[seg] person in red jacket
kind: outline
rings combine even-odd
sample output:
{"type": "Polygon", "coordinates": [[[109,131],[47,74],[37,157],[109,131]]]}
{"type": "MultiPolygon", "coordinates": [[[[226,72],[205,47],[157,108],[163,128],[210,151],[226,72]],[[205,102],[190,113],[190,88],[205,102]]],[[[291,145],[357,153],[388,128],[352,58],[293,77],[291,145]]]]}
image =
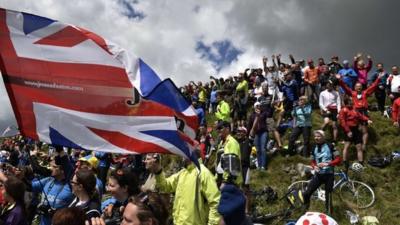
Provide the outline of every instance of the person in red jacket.
{"type": "MultiPolygon", "coordinates": [[[[363,90],[363,86],[360,82],[356,82],[356,83],[353,90],[349,87],[340,79],[341,77],[340,75],[336,75],[336,77],[339,81],[339,84],[343,89],[347,95],[351,96],[354,107],[356,110],[365,116],[368,116],[368,97],[373,93],[374,93],[378,86],[381,80],[381,78],[385,75],[383,72],[378,75],[378,78],[374,81],[372,85],[370,86],[365,90],[363,90]]],[[[362,149],[366,151],[366,147],[368,140],[368,128],[366,123],[362,123],[360,124],[362,131],[362,149]]]]}
{"type": "Polygon", "coordinates": [[[339,114],[339,120],[341,125],[344,130],[346,136],[345,141],[343,152],[343,162],[345,166],[346,174],[349,168],[348,155],[348,150],[351,144],[351,143],[355,144],[357,152],[357,158],[360,164],[363,165],[363,153],[362,142],[363,142],[362,138],[362,134],[359,129],[359,125],[363,122],[365,122],[370,125],[372,122],[368,117],[357,111],[353,105],[353,99],[348,97],[344,99],[345,107],[342,108],[339,114]]]}
{"type": "MultiPolygon", "coordinates": [[[[392,106],[392,118],[393,124],[395,127],[399,127],[400,119],[400,112],[399,114],[400,108],[400,98],[397,98],[394,102],[392,106]]],[[[400,92],[400,88],[399,86],[399,90],[400,92]]]]}

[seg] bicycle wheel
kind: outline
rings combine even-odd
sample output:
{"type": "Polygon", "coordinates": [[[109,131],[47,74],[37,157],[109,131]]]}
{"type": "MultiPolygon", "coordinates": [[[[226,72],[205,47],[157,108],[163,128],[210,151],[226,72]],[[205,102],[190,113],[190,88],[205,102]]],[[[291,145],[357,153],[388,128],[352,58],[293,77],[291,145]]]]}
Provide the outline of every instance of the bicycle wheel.
{"type": "MultiPolygon", "coordinates": [[[[305,192],[308,185],[309,181],[304,180],[300,181],[297,181],[288,186],[288,191],[296,190],[300,190],[304,193],[305,192]]],[[[312,194],[311,199],[318,199],[318,190],[316,191],[312,194]]]]}
{"type": "Polygon", "coordinates": [[[290,208],[287,209],[283,210],[282,210],[275,213],[271,213],[264,215],[257,216],[253,216],[251,217],[251,221],[255,224],[281,224],[280,222],[286,219],[288,219],[288,217],[292,215],[292,211],[294,211],[290,208]]]}
{"type": "Polygon", "coordinates": [[[369,207],[373,204],[375,200],[375,196],[374,192],[371,187],[364,183],[359,181],[349,181],[345,183],[340,187],[340,196],[342,200],[351,206],[354,206],[360,209],[367,208],[369,207]]]}

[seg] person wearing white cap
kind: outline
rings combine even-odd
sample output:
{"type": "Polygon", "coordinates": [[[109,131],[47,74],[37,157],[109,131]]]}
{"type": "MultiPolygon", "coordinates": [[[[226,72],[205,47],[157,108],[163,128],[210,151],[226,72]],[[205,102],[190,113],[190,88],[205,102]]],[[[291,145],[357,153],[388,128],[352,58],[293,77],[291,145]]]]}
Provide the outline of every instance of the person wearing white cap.
{"type": "Polygon", "coordinates": [[[262,109],[261,104],[260,102],[256,102],[254,105],[254,111],[251,115],[248,121],[247,130],[249,130],[249,135],[254,138],[254,146],[256,147],[257,153],[257,157],[258,169],[264,170],[266,168],[267,160],[266,149],[266,145],[268,141],[268,135],[266,123],[267,113],[262,109]]]}
{"type": "Polygon", "coordinates": [[[331,215],[332,211],[332,197],[331,193],[333,189],[334,179],[334,167],[341,162],[340,153],[336,150],[334,146],[330,144],[325,141],[325,132],[321,130],[315,130],[314,133],[314,137],[315,145],[312,149],[311,156],[311,165],[314,169],[315,173],[308,185],[305,192],[303,194],[305,206],[308,208],[310,203],[310,198],[315,190],[317,190],[323,183],[325,186],[325,201],[326,213],[331,215]]]}

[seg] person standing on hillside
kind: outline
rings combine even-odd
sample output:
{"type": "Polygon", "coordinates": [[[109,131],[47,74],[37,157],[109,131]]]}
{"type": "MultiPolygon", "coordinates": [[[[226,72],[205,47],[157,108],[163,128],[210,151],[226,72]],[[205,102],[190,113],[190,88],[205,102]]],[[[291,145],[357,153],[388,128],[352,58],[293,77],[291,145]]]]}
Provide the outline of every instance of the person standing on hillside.
{"type": "Polygon", "coordinates": [[[240,144],[238,142],[231,134],[231,127],[229,122],[223,121],[219,121],[216,127],[220,140],[217,149],[216,172],[216,176],[218,185],[225,183],[233,183],[238,186],[241,186],[243,181],[240,162],[241,158],[240,144]],[[234,166],[238,169],[237,174],[230,174],[223,170],[222,159],[229,155],[233,155],[240,160],[238,160],[239,165],[234,166]]]}
{"type": "MultiPolygon", "coordinates": [[[[220,220],[220,216],[218,213],[217,209],[221,196],[212,173],[200,162],[200,166],[199,170],[189,159],[184,159],[184,168],[178,172],[166,178],[160,162],[157,158],[151,157],[146,160],[146,167],[155,177],[156,183],[155,188],[161,193],[171,193],[175,196],[172,210],[173,224],[178,225],[218,225],[220,220]]],[[[199,153],[196,149],[196,153],[199,157],[199,153]]]]}
{"type": "Polygon", "coordinates": [[[312,59],[308,59],[308,68],[305,69],[304,74],[305,91],[305,95],[309,98],[310,103],[315,104],[318,100],[319,92],[320,88],[319,83],[319,73],[320,75],[318,68],[314,66],[314,63],[312,59]]]}
{"type": "Polygon", "coordinates": [[[284,80],[278,83],[279,90],[282,92],[284,97],[283,104],[285,115],[287,117],[289,117],[293,109],[294,104],[298,102],[299,97],[298,92],[299,87],[297,83],[293,78],[292,72],[288,71],[284,76],[284,80]]]}
{"type": "Polygon", "coordinates": [[[333,83],[330,79],[327,84],[327,89],[321,92],[321,93],[319,97],[319,105],[321,112],[322,115],[324,119],[324,122],[321,128],[323,131],[327,125],[330,124],[332,125],[333,133],[333,142],[337,141],[338,132],[337,121],[338,112],[340,111],[341,107],[341,100],[338,92],[334,89],[333,83]]]}
{"type": "Polygon", "coordinates": [[[325,205],[327,214],[331,215],[333,211],[332,199],[332,195],[334,180],[334,167],[338,165],[341,161],[340,155],[333,145],[329,144],[325,141],[325,135],[324,131],[320,130],[316,130],[314,133],[314,137],[315,145],[312,150],[311,155],[311,165],[314,169],[315,173],[308,185],[305,192],[303,194],[305,204],[308,209],[311,196],[315,190],[317,190],[323,183],[325,186],[325,205]]]}
{"type": "Polygon", "coordinates": [[[218,92],[217,95],[217,100],[218,104],[216,110],[215,117],[216,115],[217,120],[222,121],[231,122],[231,109],[229,104],[225,101],[224,96],[225,96],[224,93],[220,92],[218,92]]]}
{"type": "MultiPolygon", "coordinates": [[[[347,86],[353,89],[354,87],[354,85],[358,78],[358,76],[354,69],[351,66],[350,68],[349,62],[348,60],[344,60],[343,63],[344,68],[340,70],[339,70],[338,74],[340,75],[344,82],[347,86]]],[[[344,91],[341,87],[339,90],[342,97],[343,100],[343,98],[344,91]]]]}
{"type": "Polygon", "coordinates": [[[331,74],[337,74],[342,68],[343,70],[343,66],[339,63],[339,57],[335,55],[336,56],[332,56],[331,61],[332,62],[328,63],[329,70],[331,74]]]}
{"type": "Polygon", "coordinates": [[[247,129],[249,133],[250,138],[254,138],[254,144],[256,148],[257,152],[257,155],[258,169],[265,170],[266,168],[267,160],[266,149],[266,145],[268,141],[268,132],[266,124],[267,114],[267,112],[261,107],[261,103],[257,101],[254,105],[254,111],[250,116],[247,127],[247,129]]]}
{"type": "Polygon", "coordinates": [[[380,111],[382,115],[383,115],[385,108],[386,97],[387,81],[389,75],[384,69],[383,63],[378,63],[376,72],[372,75],[370,79],[369,85],[370,87],[377,78],[378,80],[379,74],[383,73],[384,74],[381,78],[380,82],[378,85],[378,87],[375,92],[375,97],[377,101],[379,111],[380,111]]]}
{"type": "Polygon", "coordinates": [[[312,125],[311,116],[312,112],[312,108],[310,104],[307,103],[307,96],[301,96],[299,100],[299,105],[294,108],[292,112],[293,122],[293,129],[289,141],[288,151],[292,154],[295,153],[295,142],[300,135],[303,134],[304,145],[302,154],[304,157],[308,157],[310,153],[310,145],[309,147],[312,125]]]}
{"type": "Polygon", "coordinates": [[[363,165],[364,161],[362,144],[363,142],[362,138],[362,134],[359,129],[359,125],[363,122],[369,124],[373,123],[369,118],[358,111],[354,108],[352,98],[346,97],[344,100],[345,106],[340,110],[339,115],[339,119],[341,126],[344,130],[345,134],[345,143],[343,151],[343,160],[345,167],[345,172],[347,173],[349,167],[348,156],[348,151],[351,143],[355,144],[357,151],[357,158],[360,164],[363,165]]]}
{"type": "Polygon", "coordinates": [[[391,99],[392,103],[399,97],[400,97],[400,77],[397,66],[393,66],[392,68],[392,72],[389,76],[388,80],[389,94],[389,98],[391,99]]]}
{"type": "MultiPolygon", "coordinates": [[[[382,77],[385,75],[382,71],[378,76],[374,83],[365,90],[363,90],[362,83],[358,82],[355,84],[354,91],[350,88],[340,79],[340,75],[336,75],[336,78],[339,79],[339,84],[344,90],[347,95],[351,96],[354,107],[357,111],[365,116],[368,116],[368,98],[377,88],[380,82],[382,77]]],[[[361,123],[360,125],[361,127],[363,136],[362,137],[362,147],[363,151],[365,151],[368,140],[368,128],[366,123],[361,123]]]]}
{"type": "MultiPolygon", "coordinates": [[[[400,98],[397,98],[394,102],[392,106],[392,118],[393,124],[395,127],[399,127],[400,119],[400,98]]],[[[400,88],[399,86],[399,90],[400,92],[400,88]]]]}
{"type": "Polygon", "coordinates": [[[367,87],[368,72],[371,70],[372,66],[372,60],[370,56],[368,55],[367,54],[368,63],[366,66],[365,63],[362,59],[361,60],[362,54],[359,53],[358,55],[354,57],[354,63],[353,67],[356,72],[358,75],[358,82],[362,84],[362,90],[365,90],[367,87]]]}

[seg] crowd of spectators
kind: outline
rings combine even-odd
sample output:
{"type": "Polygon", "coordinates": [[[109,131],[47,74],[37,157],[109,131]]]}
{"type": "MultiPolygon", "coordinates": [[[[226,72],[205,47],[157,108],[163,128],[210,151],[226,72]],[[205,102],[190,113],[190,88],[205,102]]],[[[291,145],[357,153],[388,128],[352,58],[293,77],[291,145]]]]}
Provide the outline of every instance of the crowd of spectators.
{"type": "MultiPolygon", "coordinates": [[[[270,63],[266,57],[262,58],[262,68],[245,69],[242,73],[224,78],[209,77],[208,82],[191,82],[180,89],[184,97],[193,105],[199,118],[199,128],[196,139],[198,144],[196,152],[200,160],[200,170],[188,159],[182,159],[180,170],[172,175],[164,169],[160,154],[134,155],[122,155],[67,148],[60,146],[51,146],[19,136],[1,139],[0,156],[1,167],[0,178],[1,183],[0,202],[2,208],[0,218],[1,224],[20,225],[38,223],[42,225],[57,224],[90,224],[94,225],[109,224],[173,224],[177,225],[190,224],[252,224],[246,215],[248,208],[245,192],[249,190],[251,169],[268,170],[269,159],[278,153],[289,156],[297,154],[311,159],[311,165],[317,172],[305,193],[306,205],[313,191],[321,184],[327,185],[326,190],[332,190],[334,168],[342,161],[347,174],[350,167],[349,148],[354,143],[357,153],[356,163],[363,167],[368,144],[368,128],[372,123],[369,113],[373,108],[368,100],[370,95],[375,94],[377,111],[383,116],[390,114],[391,124],[399,128],[400,116],[400,78],[397,65],[386,71],[382,63],[376,63],[376,71],[370,72],[373,66],[372,57],[366,56],[367,63],[359,53],[353,60],[353,67],[347,59],[340,63],[338,56],[333,56],[328,64],[320,57],[316,65],[312,59],[296,60],[291,54],[289,63],[282,62],[281,55],[272,56],[270,63]],[[312,124],[313,115],[320,116],[324,122],[319,128],[312,124]],[[345,146],[341,152],[337,148],[342,142],[345,146]],[[303,142],[298,140],[301,134],[303,142]]],[[[332,204],[327,200],[326,213],[332,213],[332,204]]]]}

